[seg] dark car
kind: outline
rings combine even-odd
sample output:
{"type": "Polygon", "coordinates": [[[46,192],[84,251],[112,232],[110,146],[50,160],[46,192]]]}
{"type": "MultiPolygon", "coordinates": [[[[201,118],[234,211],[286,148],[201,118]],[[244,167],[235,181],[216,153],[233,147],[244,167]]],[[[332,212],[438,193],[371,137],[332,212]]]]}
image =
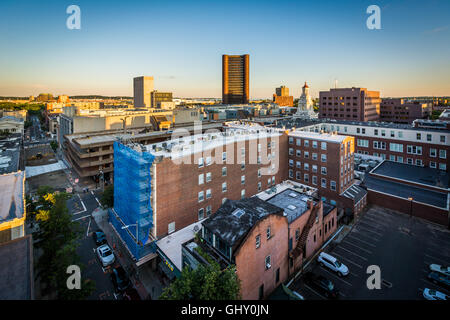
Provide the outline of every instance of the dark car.
{"type": "Polygon", "coordinates": [[[97,245],[99,246],[107,243],[106,237],[104,233],[100,230],[98,230],[93,233],[93,237],[96,244],[97,245]]]}
{"type": "Polygon", "coordinates": [[[437,272],[433,271],[428,274],[428,279],[434,283],[439,285],[445,288],[449,289],[450,287],[450,276],[437,272]]]}
{"type": "Polygon", "coordinates": [[[130,281],[125,271],[122,267],[116,267],[118,268],[113,268],[111,274],[111,279],[113,283],[115,289],[120,292],[125,291],[130,285],[130,281]]]}
{"type": "Polygon", "coordinates": [[[339,297],[339,292],[336,288],[334,284],[328,279],[320,275],[317,275],[311,272],[307,272],[303,278],[305,283],[310,286],[324,295],[328,298],[335,299],[339,297]]]}
{"type": "Polygon", "coordinates": [[[136,289],[131,287],[129,287],[129,288],[124,291],[126,292],[123,292],[122,297],[123,300],[141,300],[141,299],[136,289]]]}

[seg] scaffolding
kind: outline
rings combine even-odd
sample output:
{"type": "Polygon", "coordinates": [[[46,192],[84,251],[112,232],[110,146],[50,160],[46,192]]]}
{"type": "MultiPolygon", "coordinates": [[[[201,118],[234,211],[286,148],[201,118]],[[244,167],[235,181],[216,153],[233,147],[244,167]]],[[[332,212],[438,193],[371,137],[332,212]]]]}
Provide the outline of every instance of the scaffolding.
{"type": "Polygon", "coordinates": [[[114,209],[110,213],[110,220],[116,230],[127,245],[136,260],[153,251],[149,247],[154,248],[146,244],[149,239],[151,229],[153,226],[153,212],[151,204],[151,180],[152,176],[151,169],[154,160],[154,156],[147,152],[143,151],[141,145],[130,142],[124,143],[116,141],[114,144],[114,209]]]}

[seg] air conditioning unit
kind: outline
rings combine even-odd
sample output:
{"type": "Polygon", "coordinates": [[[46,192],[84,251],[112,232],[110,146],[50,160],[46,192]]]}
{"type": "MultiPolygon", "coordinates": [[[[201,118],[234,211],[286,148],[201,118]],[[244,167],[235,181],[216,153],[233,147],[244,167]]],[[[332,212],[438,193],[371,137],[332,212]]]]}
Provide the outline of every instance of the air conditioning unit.
{"type": "Polygon", "coordinates": [[[266,265],[266,269],[270,269],[271,267],[271,266],[268,262],[266,265]]]}

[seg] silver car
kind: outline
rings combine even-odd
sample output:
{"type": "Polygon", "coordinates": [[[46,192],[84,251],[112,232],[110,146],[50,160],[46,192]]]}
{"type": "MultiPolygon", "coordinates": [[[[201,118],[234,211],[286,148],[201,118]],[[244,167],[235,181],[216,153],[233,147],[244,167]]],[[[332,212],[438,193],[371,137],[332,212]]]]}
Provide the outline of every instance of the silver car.
{"type": "Polygon", "coordinates": [[[102,263],[103,267],[110,265],[115,262],[115,257],[110,247],[106,244],[99,246],[96,250],[99,258],[102,263]]]}

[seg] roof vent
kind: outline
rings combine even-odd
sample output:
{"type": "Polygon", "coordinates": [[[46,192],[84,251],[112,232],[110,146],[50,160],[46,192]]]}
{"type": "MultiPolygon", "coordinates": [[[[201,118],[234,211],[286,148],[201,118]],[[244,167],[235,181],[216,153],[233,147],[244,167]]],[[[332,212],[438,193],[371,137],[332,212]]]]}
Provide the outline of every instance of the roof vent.
{"type": "Polygon", "coordinates": [[[296,193],[292,192],[288,194],[290,195],[288,196],[295,198],[298,196],[296,193]]]}
{"type": "Polygon", "coordinates": [[[239,209],[236,209],[231,213],[238,218],[239,218],[246,212],[242,209],[238,208],[239,209]]]}
{"type": "Polygon", "coordinates": [[[288,205],[287,208],[291,210],[295,210],[296,208],[296,206],[292,205],[288,205]]]}

